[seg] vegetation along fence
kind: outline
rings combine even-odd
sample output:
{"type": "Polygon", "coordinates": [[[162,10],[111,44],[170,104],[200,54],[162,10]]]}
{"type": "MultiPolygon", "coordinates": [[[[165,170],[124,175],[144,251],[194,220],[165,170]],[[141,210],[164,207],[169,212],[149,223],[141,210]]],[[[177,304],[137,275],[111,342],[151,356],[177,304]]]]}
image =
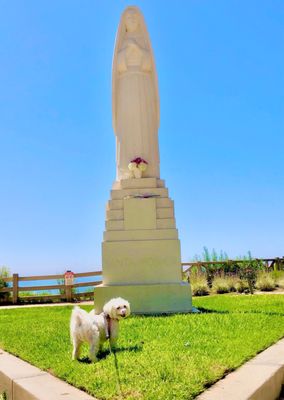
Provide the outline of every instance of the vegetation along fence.
{"type": "Polygon", "coordinates": [[[33,276],[28,276],[22,277],[17,274],[14,274],[10,277],[1,278],[5,285],[4,287],[0,288],[0,294],[3,302],[12,302],[14,304],[25,302],[32,302],[36,301],[40,302],[45,301],[69,301],[89,298],[93,298],[93,287],[102,283],[102,281],[94,278],[102,275],[102,271],[96,271],[92,272],[74,273],[74,280],[70,285],[70,280],[65,279],[65,274],[57,275],[33,276]],[[55,281],[56,284],[25,286],[25,282],[30,282],[34,283],[36,281],[55,281]],[[93,277],[86,282],[76,282],[76,278],[85,278],[87,277],[93,277]],[[87,290],[82,290],[82,288],[87,288],[87,290]]]}
{"type": "Polygon", "coordinates": [[[223,275],[236,275],[248,278],[258,272],[263,271],[267,272],[284,270],[284,257],[278,257],[276,258],[258,258],[235,260],[223,260],[201,261],[190,262],[186,263],[182,263],[182,267],[183,275],[185,279],[189,280],[191,273],[200,274],[206,274],[209,286],[211,286],[212,281],[214,276],[223,275]]]}
{"type": "MultiPolygon", "coordinates": [[[[85,272],[72,274],[72,279],[66,279],[66,274],[56,275],[34,276],[26,276],[22,277],[15,273],[10,277],[0,277],[5,286],[0,285],[0,301],[7,303],[11,302],[15,304],[27,302],[62,301],[74,301],[88,298],[93,300],[93,288],[103,282],[99,280],[102,275],[102,271],[95,271],[91,272],[85,272]],[[33,285],[36,281],[47,282],[48,284],[33,285]],[[81,281],[89,276],[91,280],[84,282],[81,281]],[[26,286],[26,282],[31,282],[32,286],[26,286]]],[[[187,280],[192,272],[205,273],[209,279],[212,274],[224,273],[225,274],[237,273],[242,269],[248,269],[252,268],[260,270],[271,271],[284,270],[284,257],[280,258],[264,259],[228,260],[202,261],[182,263],[182,270],[184,278],[187,280]]]]}
{"type": "Polygon", "coordinates": [[[255,258],[253,259],[228,260],[204,261],[188,262],[182,263],[183,275],[184,273],[185,277],[189,276],[191,271],[208,273],[212,272],[233,273],[238,271],[242,268],[255,268],[260,270],[264,270],[268,272],[278,270],[284,270],[284,257],[280,258],[262,259],[255,258]]]}

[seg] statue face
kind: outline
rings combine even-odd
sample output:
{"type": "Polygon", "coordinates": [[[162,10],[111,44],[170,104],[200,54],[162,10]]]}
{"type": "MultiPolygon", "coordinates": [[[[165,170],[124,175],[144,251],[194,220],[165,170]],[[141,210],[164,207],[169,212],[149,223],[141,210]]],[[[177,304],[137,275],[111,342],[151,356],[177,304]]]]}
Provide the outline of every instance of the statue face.
{"type": "Polygon", "coordinates": [[[137,13],[134,11],[128,11],[126,15],[125,22],[127,31],[130,32],[134,32],[137,30],[139,23],[139,21],[137,13]]]}

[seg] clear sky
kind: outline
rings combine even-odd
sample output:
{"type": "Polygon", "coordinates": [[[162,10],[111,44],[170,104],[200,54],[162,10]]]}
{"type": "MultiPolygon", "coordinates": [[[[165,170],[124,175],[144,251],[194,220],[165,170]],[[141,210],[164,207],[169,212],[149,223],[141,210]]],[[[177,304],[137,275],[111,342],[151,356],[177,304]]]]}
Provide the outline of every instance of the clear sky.
{"type": "MultiPolygon", "coordinates": [[[[175,212],[181,243],[183,261],[189,261],[205,247],[226,251],[231,258],[251,251],[255,257],[284,256],[284,148],[283,129],[284,103],[284,0],[175,0],[136,0],[146,20],[152,43],[157,67],[161,108],[161,123],[159,131],[161,174],[175,203],[175,212]]],[[[67,267],[77,272],[101,268],[101,237],[104,231],[105,207],[115,175],[115,139],[112,128],[111,101],[111,63],[116,31],[122,10],[133,3],[117,0],[0,0],[0,263],[21,274],[62,273],[67,267]]]]}

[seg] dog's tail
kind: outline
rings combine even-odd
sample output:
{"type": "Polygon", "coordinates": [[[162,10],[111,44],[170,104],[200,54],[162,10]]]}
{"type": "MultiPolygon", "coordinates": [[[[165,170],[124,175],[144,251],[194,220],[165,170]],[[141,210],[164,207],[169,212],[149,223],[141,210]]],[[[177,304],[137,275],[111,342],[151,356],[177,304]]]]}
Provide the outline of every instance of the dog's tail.
{"type": "Polygon", "coordinates": [[[77,306],[75,306],[72,311],[70,323],[70,333],[72,338],[72,332],[73,332],[82,325],[84,320],[86,320],[85,321],[89,319],[88,313],[84,310],[77,306]]]}

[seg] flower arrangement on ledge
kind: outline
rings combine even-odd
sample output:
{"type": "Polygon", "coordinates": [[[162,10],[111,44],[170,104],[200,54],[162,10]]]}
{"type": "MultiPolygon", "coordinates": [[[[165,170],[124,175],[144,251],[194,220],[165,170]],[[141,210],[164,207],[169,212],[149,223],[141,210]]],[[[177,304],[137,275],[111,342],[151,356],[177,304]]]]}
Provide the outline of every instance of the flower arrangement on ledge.
{"type": "Polygon", "coordinates": [[[133,174],[135,178],[141,178],[143,173],[144,172],[146,171],[148,164],[148,162],[140,157],[138,157],[134,159],[129,163],[128,168],[131,172],[133,177],[133,174]]]}

